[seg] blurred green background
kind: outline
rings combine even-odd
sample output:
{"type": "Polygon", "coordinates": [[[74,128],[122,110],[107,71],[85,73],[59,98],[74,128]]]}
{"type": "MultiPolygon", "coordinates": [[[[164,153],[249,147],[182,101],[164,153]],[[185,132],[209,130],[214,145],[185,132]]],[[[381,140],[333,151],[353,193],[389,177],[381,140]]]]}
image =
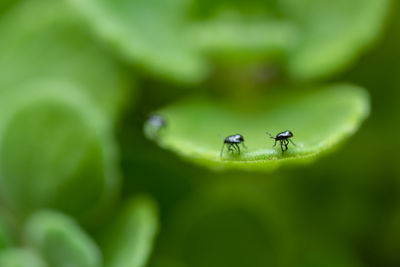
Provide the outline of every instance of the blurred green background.
{"type": "MultiPolygon", "coordinates": [[[[396,136],[400,128],[400,5],[396,0],[213,0],[1,0],[0,5],[0,267],[135,267],[139,266],[166,267],[282,266],[323,267],[400,266],[400,139],[396,136]],[[274,170],[239,171],[235,170],[216,171],[190,162],[190,155],[178,155],[145,136],[142,128],[151,113],[179,101],[185,103],[187,97],[207,96],[215,100],[233,102],[240,114],[257,99],[279,96],[283,105],[287,94],[295,95],[317,86],[350,83],[363,87],[370,96],[371,113],[356,132],[307,164],[285,164],[274,170]]],[[[175,122],[168,119],[165,131],[175,122]]],[[[206,133],[218,137],[211,127],[206,133]]]]}

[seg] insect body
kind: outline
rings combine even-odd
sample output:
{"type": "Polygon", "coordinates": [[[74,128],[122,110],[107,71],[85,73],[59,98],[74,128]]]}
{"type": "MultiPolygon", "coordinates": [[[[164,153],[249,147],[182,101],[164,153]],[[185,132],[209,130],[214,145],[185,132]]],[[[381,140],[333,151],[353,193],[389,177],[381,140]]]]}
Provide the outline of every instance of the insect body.
{"type": "Polygon", "coordinates": [[[161,115],[153,114],[148,119],[144,127],[145,133],[150,139],[157,139],[161,132],[167,125],[166,119],[162,116],[161,115]]]}
{"type": "Polygon", "coordinates": [[[148,122],[149,123],[154,127],[160,129],[166,126],[166,122],[165,118],[160,115],[154,114],[149,117],[148,122]]]}
{"type": "Polygon", "coordinates": [[[238,134],[234,135],[232,135],[225,138],[224,141],[221,151],[220,156],[222,156],[223,150],[226,144],[228,147],[228,152],[229,150],[232,154],[233,153],[235,149],[240,155],[240,149],[239,144],[242,144],[245,149],[246,147],[244,144],[244,139],[242,135],[238,134]]]}
{"type": "Polygon", "coordinates": [[[281,149],[282,153],[288,149],[288,145],[290,141],[294,146],[295,144],[290,138],[294,137],[293,136],[293,134],[291,131],[287,130],[286,131],[279,133],[274,137],[268,132],[266,130],[266,135],[267,133],[270,137],[271,138],[275,140],[274,146],[276,146],[277,141],[279,141],[281,146],[281,149]]]}

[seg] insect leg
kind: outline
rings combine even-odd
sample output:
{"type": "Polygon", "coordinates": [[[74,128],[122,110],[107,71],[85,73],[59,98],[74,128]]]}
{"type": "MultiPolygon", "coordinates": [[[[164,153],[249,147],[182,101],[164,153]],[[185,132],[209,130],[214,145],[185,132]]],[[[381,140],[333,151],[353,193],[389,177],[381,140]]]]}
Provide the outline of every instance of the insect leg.
{"type": "Polygon", "coordinates": [[[234,144],[236,147],[239,154],[240,154],[240,148],[238,144],[234,144]]]}
{"type": "Polygon", "coordinates": [[[228,148],[228,152],[229,150],[233,155],[234,151],[232,148],[232,144],[229,144],[228,148]]]}
{"type": "Polygon", "coordinates": [[[283,140],[280,140],[281,149],[282,153],[284,152],[283,145],[283,140]]]}
{"type": "Polygon", "coordinates": [[[275,142],[273,146],[274,148],[276,146],[277,140],[275,138],[275,142]]]}
{"type": "Polygon", "coordinates": [[[285,141],[285,144],[284,144],[286,148],[285,150],[288,150],[288,146],[289,142],[287,139],[283,141],[285,141]]]}
{"type": "Polygon", "coordinates": [[[291,139],[288,139],[295,147],[296,145],[291,139]]]}
{"type": "Polygon", "coordinates": [[[237,151],[238,151],[235,143],[234,143],[230,145],[232,146],[232,148],[236,150],[237,151]]]}

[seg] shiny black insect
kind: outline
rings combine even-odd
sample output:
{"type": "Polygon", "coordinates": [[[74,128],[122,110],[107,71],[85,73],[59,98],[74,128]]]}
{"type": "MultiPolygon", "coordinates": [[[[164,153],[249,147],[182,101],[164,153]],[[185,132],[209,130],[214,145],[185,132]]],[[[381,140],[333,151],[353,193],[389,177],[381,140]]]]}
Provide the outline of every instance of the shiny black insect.
{"type": "Polygon", "coordinates": [[[281,149],[282,153],[288,149],[288,145],[290,141],[294,146],[295,144],[290,138],[294,137],[293,136],[293,134],[291,131],[287,130],[286,131],[279,133],[274,137],[268,132],[266,130],[266,135],[267,133],[270,137],[271,138],[275,140],[274,146],[276,146],[277,141],[279,141],[281,146],[281,149]]]}
{"type": "Polygon", "coordinates": [[[221,151],[220,156],[222,156],[225,145],[229,146],[228,147],[228,151],[229,151],[232,153],[234,153],[235,149],[240,155],[240,149],[239,144],[242,144],[245,149],[246,147],[244,144],[244,139],[242,135],[238,134],[234,135],[232,135],[225,138],[224,141],[221,151]]]}

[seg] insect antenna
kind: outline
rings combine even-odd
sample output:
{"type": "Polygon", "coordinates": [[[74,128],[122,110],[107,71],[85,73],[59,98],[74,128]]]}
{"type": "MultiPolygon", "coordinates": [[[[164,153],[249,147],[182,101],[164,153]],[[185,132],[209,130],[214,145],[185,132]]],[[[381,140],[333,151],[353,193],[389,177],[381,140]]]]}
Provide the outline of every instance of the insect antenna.
{"type": "Polygon", "coordinates": [[[247,147],[244,143],[243,141],[242,143],[241,143],[244,148],[247,149],[247,147]]]}
{"type": "Polygon", "coordinates": [[[287,139],[295,146],[297,146],[291,139],[287,139]]]}
{"type": "MultiPolygon", "coordinates": [[[[223,143],[223,145],[221,149],[220,156],[221,157],[222,157],[224,146],[225,148],[225,143],[223,143]]],[[[220,133],[219,136],[221,139],[222,140],[224,141],[225,140],[221,135],[220,133]]]]}
{"type": "Polygon", "coordinates": [[[221,149],[220,153],[220,157],[222,157],[224,148],[225,147],[225,143],[224,143],[221,149]]]}
{"type": "Polygon", "coordinates": [[[275,139],[268,131],[265,131],[266,134],[270,136],[270,138],[275,139]]]}

